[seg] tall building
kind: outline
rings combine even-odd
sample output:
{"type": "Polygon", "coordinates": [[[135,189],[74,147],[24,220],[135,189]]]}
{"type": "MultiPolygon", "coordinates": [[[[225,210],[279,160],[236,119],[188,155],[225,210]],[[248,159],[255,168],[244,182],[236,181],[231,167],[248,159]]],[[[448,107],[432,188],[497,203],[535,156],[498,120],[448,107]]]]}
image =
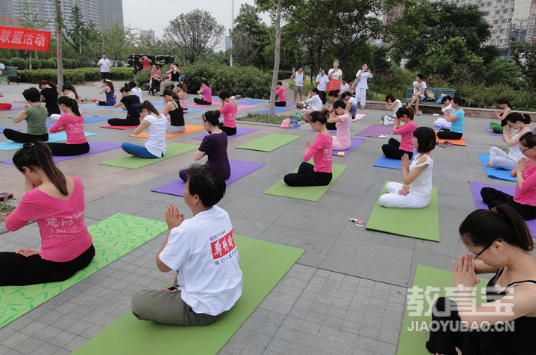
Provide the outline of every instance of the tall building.
{"type": "MultiPolygon", "coordinates": [[[[123,21],[122,0],[61,0],[61,6],[65,27],[71,28],[70,15],[74,6],[79,6],[84,23],[92,22],[102,31],[111,28],[117,23],[123,28],[123,21]]],[[[25,2],[29,4],[29,9],[39,15],[39,19],[45,21],[49,21],[47,26],[42,30],[50,31],[55,35],[55,4],[54,0],[0,0],[0,18],[11,18],[14,26],[22,16],[25,2]]],[[[8,23],[8,20],[2,20],[2,23],[8,23]]]]}

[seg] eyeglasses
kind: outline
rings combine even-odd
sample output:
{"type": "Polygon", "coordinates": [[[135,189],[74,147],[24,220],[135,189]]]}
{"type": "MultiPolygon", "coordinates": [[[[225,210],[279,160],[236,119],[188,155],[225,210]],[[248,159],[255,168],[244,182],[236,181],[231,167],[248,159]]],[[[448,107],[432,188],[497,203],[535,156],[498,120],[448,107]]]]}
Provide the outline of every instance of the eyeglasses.
{"type": "Polygon", "coordinates": [[[527,148],[523,150],[522,149],[522,153],[527,152],[525,151],[529,150],[533,148],[527,148]]]}
{"type": "Polygon", "coordinates": [[[491,245],[488,246],[483,249],[477,254],[470,253],[472,254],[472,256],[473,260],[477,260],[483,252],[487,250],[491,245]]]}

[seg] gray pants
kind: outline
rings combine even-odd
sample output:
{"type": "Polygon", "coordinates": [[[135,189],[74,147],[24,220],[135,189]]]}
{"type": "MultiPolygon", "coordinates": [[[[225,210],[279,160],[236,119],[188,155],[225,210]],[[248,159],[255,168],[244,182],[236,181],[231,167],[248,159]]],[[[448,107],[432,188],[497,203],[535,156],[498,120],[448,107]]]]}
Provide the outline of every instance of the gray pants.
{"type": "Polygon", "coordinates": [[[167,89],[174,90],[178,81],[169,81],[169,80],[162,83],[161,84],[160,91],[160,95],[163,95],[163,92],[167,89]]]}
{"type": "Polygon", "coordinates": [[[180,291],[174,292],[167,292],[155,290],[142,290],[135,294],[132,299],[131,304],[132,312],[137,319],[142,320],[151,320],[160,323],[184,326],[202,326],[212,324],[224,316],[226,312],[216,316],[195,313],[190,306],[182,300],[180,291]]]}

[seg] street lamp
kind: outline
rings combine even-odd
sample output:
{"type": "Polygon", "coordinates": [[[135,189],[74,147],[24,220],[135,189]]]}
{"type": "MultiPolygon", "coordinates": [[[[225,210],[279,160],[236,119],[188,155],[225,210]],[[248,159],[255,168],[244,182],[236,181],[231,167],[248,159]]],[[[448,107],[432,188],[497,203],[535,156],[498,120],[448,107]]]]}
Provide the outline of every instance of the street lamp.
{"type": "Polygon", "coordinates": [[[233,39],[234,21],[234,0],[232,0],[232,24],[230,34],[231,34],[230,43],[231,43],[230,47],[231,51],[230,52],[230,67],[234,66],[233,65],[233,53],[232,55],[233,49],[233,39]]]}

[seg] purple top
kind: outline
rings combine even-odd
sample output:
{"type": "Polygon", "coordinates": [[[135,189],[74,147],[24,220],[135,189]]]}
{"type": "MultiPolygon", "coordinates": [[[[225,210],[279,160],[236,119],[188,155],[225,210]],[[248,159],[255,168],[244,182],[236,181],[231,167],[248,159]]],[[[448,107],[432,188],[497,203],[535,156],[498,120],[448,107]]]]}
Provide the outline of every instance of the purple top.
{"type": "Polygon", "coordinates": [[[112,88],[109,92],[105,92],[106,96],[106,105],[108,106],[112,106],[116,104],[116,99],[114,98],[114,94],[115,92],[112,88]]]}
{"type": "Polygon", "coordinates": [[[226,180],[230,177],[231,170],[227,153],[228,138],[225,132],[218,134],[211,134],[204,137],[198,150],[205,153],[208,158],[206,165],[214,169],[226,180]]]}

